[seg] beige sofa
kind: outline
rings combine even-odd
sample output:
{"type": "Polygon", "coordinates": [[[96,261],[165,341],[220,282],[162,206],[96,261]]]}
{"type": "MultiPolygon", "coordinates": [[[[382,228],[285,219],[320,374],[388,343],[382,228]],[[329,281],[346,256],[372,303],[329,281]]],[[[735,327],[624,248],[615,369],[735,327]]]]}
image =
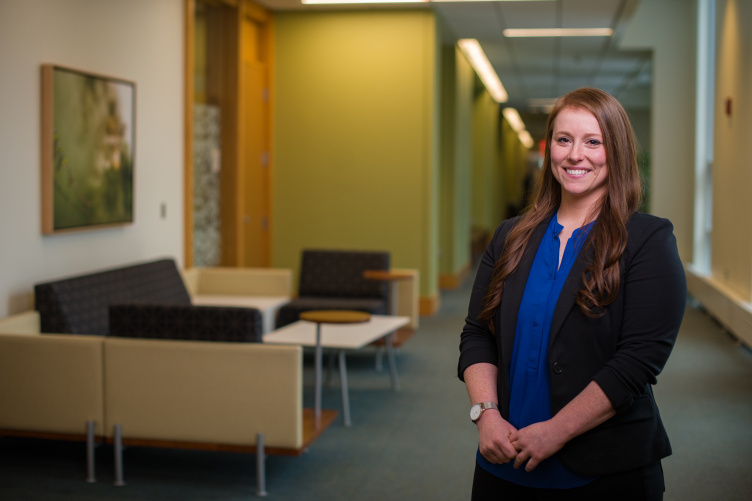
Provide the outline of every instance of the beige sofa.
{"type": "Polygon", "coordinates": [[[291,269],[271,268],[242,268],[220,267],[195,267],[182,270],[183,280],[191,296],[202,295],[229,295],[252,296],[273,296],[290,297],[292,289],[292,273],[291,269]]]}
{"type": "MultiPolygon", "coordinates": [[[[98,441],[115,445],[115,484],[124,484],[122,445],[207,449],[257,453],[257,494],[266,494],[265,455],[300,455],[336,417],[336,411],[324,411],[319,426],[315,426],[312,410],[302,408],[302,348],[297,346],[278,346],[250,343],[142,339],[84,335],[40,333],[39,313],[32,311],[0,319],[0,435],[9,435],[87,441],[87,481],[94,481],[94,446],[98,441]]],[[[245,296],[289,294],[291,277],[288,270],[197,269],[183,270],[183,278],[190,293],[245,296]]]]}
{"type": "Polygon", "coordinates": [[[123,484],[122,459],[122,445],[205,449],[257,453],[257,494],[265,495],[265,458],[267,454],[299,456],[336,417],[336,411],[325,411],[320,427],[315,428],[312,410],[302,409],[302,348],[298,346],[278,346],[253,343],[235,343],[108,338],[104,342],[104,411],[108,442],[115,445],[116,486],[123,484]]]}
{"type": "Polygon", "coordinates": [[[103,338],[95,336],[67,335],[42,336],[38,333],[39,319],[35,311],[0,320],[0,435],[22,436],[87,441],[87,481],[94,482],[94,446],[96,441],[101,441],[104,433],[104,417],[103,338]]]}

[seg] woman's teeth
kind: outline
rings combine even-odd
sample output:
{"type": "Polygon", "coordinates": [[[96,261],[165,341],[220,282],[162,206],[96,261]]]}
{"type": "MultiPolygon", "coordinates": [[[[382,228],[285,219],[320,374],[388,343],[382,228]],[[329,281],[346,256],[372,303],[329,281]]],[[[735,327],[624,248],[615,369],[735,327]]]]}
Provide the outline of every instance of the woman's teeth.
{"type": "Polygon", "coordinates": [[[587,172],[587,170],[581,169],[565,169],[568,174],[575,176],[585,175],[587,172]]]}

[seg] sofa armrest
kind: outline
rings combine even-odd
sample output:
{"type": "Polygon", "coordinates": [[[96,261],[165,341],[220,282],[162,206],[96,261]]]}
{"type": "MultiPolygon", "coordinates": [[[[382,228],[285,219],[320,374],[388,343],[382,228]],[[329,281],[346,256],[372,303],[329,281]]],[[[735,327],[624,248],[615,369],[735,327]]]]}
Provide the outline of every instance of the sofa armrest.
{"type": "Polygon", "coordinates": [[[11,334],[36,334],[40,333],[40,316],[38,312],[34,310],[33,310],[13,315],[0,319],[0,333],[11,334]]]}
{"type": "Polygon", "coordinates": [[[420,282],[419,271],[416,269],[400,269],[394,268],[390,270],[405,275],[409,275],[410,278],[397,281],[397,315],[402,316],[407,316],[411,319],[409,327],[415,330],[419,327],[419,286],[420,282]]]}
{"type": "Polygon", "coordinates": [[[255,308],[200,306],[137,304],[110,305],[110,336],[123,337],[212,341],[249,342],[262,342],[262,314],[255,308]]]}
{"type": "Polygon", "coordinates": [[[183,277],[186,286],[192,296],[201,295],[239,295],[262,296],[290,296],[292,292],[292,270],[277,268],[208,267],[197,267],[183,270],[183,277]]]}
{"type": "Polygon", "coordinates": [[[87,421],[94,421],[96,433],[103,436],[104,423],[103,412],[103,338],[98,336],[26,334],[0,334],[0,429],[85,436],[87,421]]]}

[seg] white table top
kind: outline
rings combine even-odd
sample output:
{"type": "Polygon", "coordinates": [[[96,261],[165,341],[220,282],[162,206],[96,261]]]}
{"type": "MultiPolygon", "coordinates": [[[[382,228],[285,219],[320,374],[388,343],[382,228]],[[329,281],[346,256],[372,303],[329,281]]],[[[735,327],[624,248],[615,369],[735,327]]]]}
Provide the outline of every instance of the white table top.
{"type": "Polygon", "coordinates": [[[214,306],[251,307],[261,310],[277,307],[290,301],[290,298],[285,296],[258,296],[236,295],[195,295],[192,299],[193,305],[214,306]]]}
{"type": "Polygon", "coordinates": [[[275,325],[277,310],[283,305],[289,302],[290,298],[286,296],[259,296],[237,295],[195,295],[192,299],[192,304],[203,306],[218,306],[245,307],[256,308],[261,312],[262,318],[262,328],[264,334],[273,330],[275,325]]]}
{"type": "MultiPolygon", "coordinates": [[[[358,349],[410,323],[410,318],[405,316],[372,315],[370,320],[364,323],[342,324],[321,324],[321,346],[327,348],[358,349]]],[[[293,323],[263,335],[263,343],[292,344],[307,346],[316,346],[316,323],[300,320],[293,323]]]]}

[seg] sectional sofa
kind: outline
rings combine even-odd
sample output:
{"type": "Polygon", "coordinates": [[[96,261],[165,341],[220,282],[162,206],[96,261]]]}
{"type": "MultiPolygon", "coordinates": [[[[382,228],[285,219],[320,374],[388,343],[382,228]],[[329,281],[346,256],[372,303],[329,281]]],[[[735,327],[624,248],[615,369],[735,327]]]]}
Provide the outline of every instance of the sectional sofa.
{"type": "Polygon", "coordinates": [[[253,270],[190,270],[180,273],[172,260],[159,260],[36,285],[36,309],[0,320],[0,434],[86,441],[88,481],[95,481],[94,454],[96,444],[113,444],[115,451],[114,484],[123,485],[123,446],[154,446],[235,451],[257,454],[257,494],[266,495],[265,456],[271,454],[300,455],[336,417],[336,411],[326,411],[316,429],[312,412],[302,408],[302,349],[297,346],[271,346],[241,333],[258,328],[261,315],[246,308],[205,308],[210,322],[190,304],[191,290],[207,289],[230,294],[289,292],[289,271],[258,270],[259,281],[253,286],[243,284],[254,280],[253,270]],[[122,326],[116,326],[118,314],[124,318],[122,326]]]}

